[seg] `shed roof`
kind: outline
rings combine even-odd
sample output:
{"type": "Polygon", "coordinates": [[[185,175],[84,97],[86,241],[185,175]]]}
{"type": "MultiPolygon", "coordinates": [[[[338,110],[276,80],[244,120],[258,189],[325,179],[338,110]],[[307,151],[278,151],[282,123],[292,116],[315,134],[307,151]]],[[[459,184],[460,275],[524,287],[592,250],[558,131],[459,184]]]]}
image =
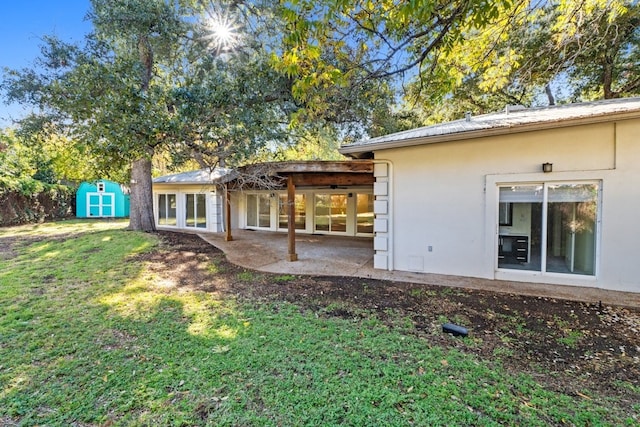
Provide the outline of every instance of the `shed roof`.
{"type": "Polygon", "coordinates": [[[508,107],[502,112],[481,115],[439,124],[409,130],[369,139],[362,140],[352,144],[342,146],[339,151],[346,155],[356,155],[377,150],[483,137],[504,134],[522,132],[583,124],[597,123],[628,118],[640,118],[640,97],[533,108],[516,107],[512,106],[508,107]]]}

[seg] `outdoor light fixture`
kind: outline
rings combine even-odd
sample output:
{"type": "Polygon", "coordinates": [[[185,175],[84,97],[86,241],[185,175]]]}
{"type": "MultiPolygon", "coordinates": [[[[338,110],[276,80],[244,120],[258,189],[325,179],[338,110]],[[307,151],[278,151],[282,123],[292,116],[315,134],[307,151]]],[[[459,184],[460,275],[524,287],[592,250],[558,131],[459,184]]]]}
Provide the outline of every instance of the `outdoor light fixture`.
{"type": "Polygon", "coordinates": [[[544,173],[548,173],[552,172],[553,164],[547,162],[542,164],[542,170],[544,173]]]}

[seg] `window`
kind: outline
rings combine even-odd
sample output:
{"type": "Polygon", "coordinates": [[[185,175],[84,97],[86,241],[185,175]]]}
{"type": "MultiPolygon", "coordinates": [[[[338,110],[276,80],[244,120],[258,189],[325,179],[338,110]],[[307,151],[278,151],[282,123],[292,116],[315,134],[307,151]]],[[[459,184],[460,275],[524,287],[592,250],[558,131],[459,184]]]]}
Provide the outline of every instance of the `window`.
{"type": "Polygon", "coordinates": [[[186,227],[206,228],[206,194],[186,194],[186,221],[185,223],[186,227]]]}
{"type": "Polygon", "coordinates": [[[373,233],[374,212],[373,211],[374,198],[373,194],[356,194],[357,214],[357,233],[366,233],[370,234],[373,233]]]}
{"type": "Polygon", "coordinates": [[[160,194],[158,200],[158,225],[177,226],[176,215],[176,194],[160,194]]]}
{"type": "Polygon", "coordinates": [[[599,208],[599,183],[547,183],[505,186],[499,186],[499,205],[508,204],[511,210],[509,223],[503,221],[503,210],[499,209],[498,267],[503,268],[567,274],[595,275],[597,236],[597,219],[599,208]]]}
{"type": "Polygon", "coordinates": [[[247,206],[247,226],[254,227],[269,228],[271,224],[270,218],[271,214],[271,207],[270,196],[267,194],[248,194],[246,198],[247,206]]]}
{"type": "Polygon", "coordinates": [[[340,232],[346,232],[347,218],[347,194],[317,194],[315,200],[315,231],[340,232]]]}
{"type": "Polygon", "coordinates": [[[513,208],[513,204],[509,202],[500,202],[499,205],[499,225],[510,226],[512,225],[513,208]]]}
{"type": "MultiPolygon", "coordinates": [[[[294,217],[295,219],[295,229],[304,230],[306,229],[306,198],[304,194],[296,194],[294,199],[295,209],[294,217]]],[[[282,229],[288,229],[288,217],[287,200],[288,198],[286,194],[281,194],[279,197],[279,220],[278,227],[282,229]]]]}

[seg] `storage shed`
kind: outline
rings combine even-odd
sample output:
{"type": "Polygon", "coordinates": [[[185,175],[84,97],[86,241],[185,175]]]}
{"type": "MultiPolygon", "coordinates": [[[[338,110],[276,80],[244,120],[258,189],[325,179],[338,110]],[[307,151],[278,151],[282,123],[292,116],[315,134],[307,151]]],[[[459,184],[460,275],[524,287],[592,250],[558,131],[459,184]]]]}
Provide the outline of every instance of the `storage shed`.
{"type": "Polygon", "coordinates": [[[107,180],[100,180],[93,182],[83,182],[79,187],[76,194],[76,217],[81,218],[127,217],[129,216],[130,203],[128,190],[118,183],[107,180]]]}

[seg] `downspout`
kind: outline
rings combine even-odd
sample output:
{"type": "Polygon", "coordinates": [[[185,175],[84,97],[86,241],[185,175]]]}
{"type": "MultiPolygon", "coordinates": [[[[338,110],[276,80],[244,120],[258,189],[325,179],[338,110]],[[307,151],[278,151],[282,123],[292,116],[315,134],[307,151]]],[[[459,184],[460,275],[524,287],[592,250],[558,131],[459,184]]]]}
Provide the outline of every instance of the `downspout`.
{"type": "Polygon", "coordinates": [[[389,232],[388,230],[389,238],[389,261],[388,270],[393,272],[394,268],[394,226],[395,222],[394,215],[394,207],[393,174],[393,164],[389,161],[387,161],[388,169],[388,189],[389,197],[388,195],[389,203],[389,232]]]}
{"type": "Polygon", "coordinates": [[[232,241],[233,239],[231,232],[231,206],[230,193],[228,188],[228,184],[225,184],[225,228],[226,230],[225,241],[232,241]]]}

